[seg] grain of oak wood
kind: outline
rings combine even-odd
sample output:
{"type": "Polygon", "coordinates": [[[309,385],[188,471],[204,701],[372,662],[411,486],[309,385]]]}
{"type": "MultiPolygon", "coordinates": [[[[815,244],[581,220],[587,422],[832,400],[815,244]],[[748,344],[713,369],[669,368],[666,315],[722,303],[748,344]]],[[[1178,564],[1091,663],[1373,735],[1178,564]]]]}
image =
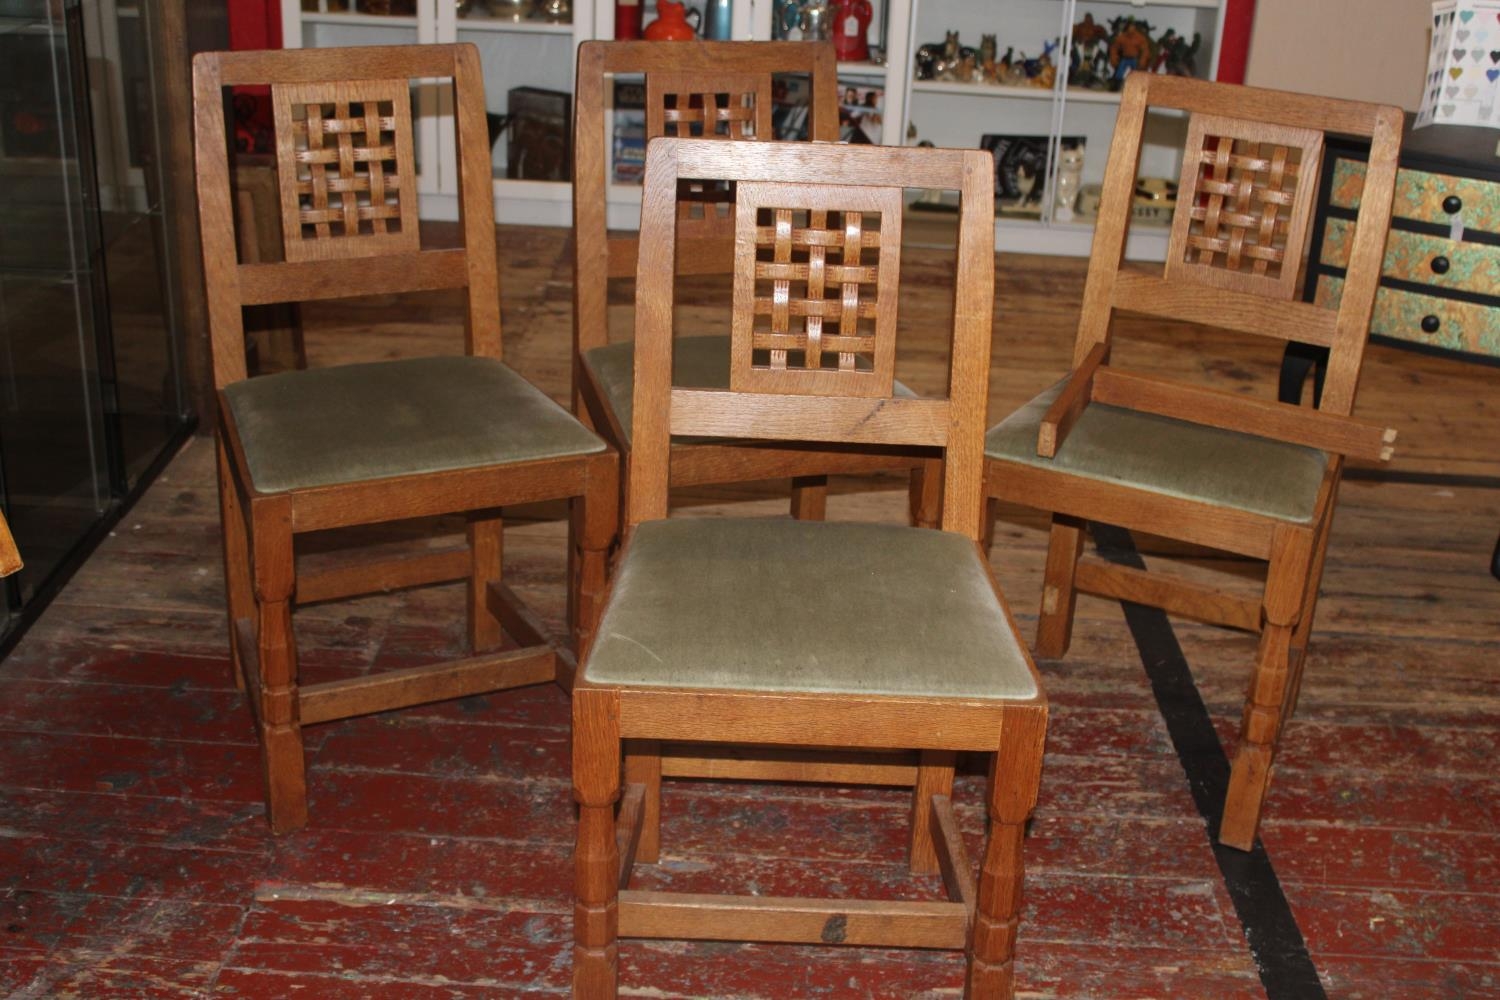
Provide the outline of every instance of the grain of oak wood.
{"type": "MultiPolygon", "coordinates": [[[[1297,698],[1344,458],[1389,461],[1396,432],[1350,417],[1388,225],[1401,128],[1400,112],[1393,108],[1136,73],[1127,83],[1110,152],[1069,381],[1047,410],[1036,433],[1035,462],[1010,453],[996,436],[986,479],[986,495],[1051,511],[1053,517],[1037,642],[1038,655],[1058,658],[1068,650],[1077,590],[1105,595],[1261,633],[1219,833],[1221,843],[1248,850],[1254,842],[1276,752],[1297,698]],[[1319,449],[1327,455],[1316,497],[1300,515],[1272,516],[1207,492],[1187,495],[1151,480],[1138,455],[1105,456],[1081,474],[1064,465],[1069,441],[1093,406],[1132,410],[1178,422],[1319,449]],[[1125,312],[1216,325],[1231,331],[1330,346],[1329,387],[1316,411],[1116,368],[1115,316],[1125,312]],[[1366,135],[1372,142],[1370,168],[1349,263],[1348,294],[1335,312],[1293,300],[1325,131],[1366,135]],[[1101,521],[1268,560],[1265,589],[1258,606],[1186,579],[1079,562],[1086,520],[1101,521]],[[1165,269],[1159,277],[1125,268],[1123,258],[1143,129],[1151,107],[1188,111],[1187,138],[1165,269]]],[[[1289,469],[1273,464],[1256,471],[1268,482],[1289,475],[1289,469]]],[[[1152,443],[1136,441],[1125,447],[1146,453],[1152,443]]]]}
{"type": "MultiPolygon", "coordinates": [[[[231,653],[237,677],[247,688],[260,738],[268,820],[277,834],[300,828],[308,817],[302,726],[556,679],[571,683],[573,657],[550,640],[501,580],[502,508],[560,498],[573,504],[568,619],[574,644],[584,642],[595,619],[615,517],[617,489],[616,455],[562,410],[501,366],[500,304],[481,73],[473,45],[201,54],[193,63],[199,210],[218,407],[217,446],[231,653]],[[243,309],[246,305],[444,288],[463,292],[465,362],[436,368],[402,360],[383,366],[393,390],[360,396],[359,382],[375,378],[377,366],[343,369],[336,382],[306,370],[246,383],[243,309]],[[454,579],[466,580],[470,657],[381,674],[310,683],[301,678],[292,624],[293,605],[454,579]],[[269,83],[275,111],[283,261],[237,256],[223,106],[227,86],[269,83]],[[411,79],[451,79],[456,116],[463,245],[458,249],[420,250],[408,92],[411,79]],[[464,517],[465,550],[403,553],[298,572],[295,539],[311,532],[442,515],[464,517]],[[505,390],[514,412],[492,415],[478,405],[457,416],[429,404],[451,392],[459,374],[505,390]],[[482,448],[440,464],[425,461],[448,442],[474,439],[482,448]],[[302,440],[332,427],[344,436],[319,452],[302,440]],[[300,417],[271,434],[277,408],[294,406],[300,417]],[[506,453],[497,421],[523,448],[506,453]],[[526,451],[527,435],[557,444],[526,451]],[[406,440],[413,457],[398,458],[397,439],[406,440]],[[523,647],[496,652],[507,634],[523,647]],[[290,464],[272,462],[290,450],[290,464]]],[[[503,408],[502,397],[487,394],[485,404],[503,408]]]]}
{"type": "MultiPolygon", "coordinates": [[[[619,939],[656,937],[963,949],[968,957],[966,996],[1007,997],[1014,991],[1013,953],[1019,917],[1023,826],[1037,799],[1047,709],[1041,687],[978,546],[993,280],[993,193],[990,161],[979,152],[656,139],[648,145],[637,290],[634,417],[626,505],[627,534],[601,630],[574,688],[574,795],[579,804],[574,922],[574,996],[615,997],[620,974],[619,939]],[[779,531],[778,522],[747,522],[741,552],[676,551],[664,565],[646,562],[644,536],[668,517],[672,432],[780,439],[795,431],[812,442],[921,441],[944,450],[942,530],[964,539],[955,562],[981,567],[983,602],[1000,612],[988,626],[1002,631],[1014,657],[985,661],[984,693],[942,695],[942,684],[908,676],[906,694],[883,693],[856,678],[818,679],[818,666],[794,672],[775,685],[714,682],[715,663],[672,662],[660,680],[622,678],[605,653],[626,641],[663,660],[635,635],[658,610],[630,603],[638,574],[670,569],[677,587],[712,587],[716,562],[765,559],[754,528],[779,531]],[[702,773],[661,750],[664,743],[685,744],[718,775],[912,783],[910,867],[914,873],[942,873],[948,903],[666,893],[629,889],[632,864],[657,862],[663,774],[702,773]],[[735,184],[737,225],[730,390],[711,393],[671,388],[679,183],[707,178],[735,184]],[[902,190],[915,187],[958,190],[960,199],[947,399],[894,399],[891,345],[860,340],[895,336],[902,190]],[[951,812],[956,750],[992,755],[987,808],[992,824],[977,880],[951,812]],[[732,754],[703,752],[699,744],[774,748],[749,771],[732,754]],[[795,321],[787,276],[795,265],[808,279],[801,327],[795,321]],[[880,758],[806,762],[818,749],[883,751],[880,758]],[[826,346],[817,344],[824,315],[842,324],[826,346]],[[837,289],[820,289],[816,276],[842,265],[837,289]],[[890,750],[919,750],[914,768],[891,760],[890,750]],[[857,350],[876,360],[862,370],[842,356],[857,350]],[[836,368],[817,361],[822,349],[840,356],[836,368]]],[[[698,644],[718,624],[689,616],[670,624],[696,637],[686,660],[707,656],[698,644]]],[[[755,615],[747,576],[739,574],[737,605],[724,615],[755,615]]],[[[913,526],[882,540],[895,547],[933,535],[913,526]]],[[[956,587],[936,587],[918,600],[960,603],[956,587]]],[[[852,654],[867,661],[893,654],[880,646],[852,654]]],[[[760,647],[746,653],[780,659],[791,651],[760,647]]],[[[848,526],[812,524],[808,539],[848,526]]],[[[847,551],[839,566],[853,571],[861,556],[847,551]]],[[[800,568],[776,562],[775,574],[796,576],[800,568]]],[[[876,603],[859,611],[880,617],[891,610],[876,603]]]]}

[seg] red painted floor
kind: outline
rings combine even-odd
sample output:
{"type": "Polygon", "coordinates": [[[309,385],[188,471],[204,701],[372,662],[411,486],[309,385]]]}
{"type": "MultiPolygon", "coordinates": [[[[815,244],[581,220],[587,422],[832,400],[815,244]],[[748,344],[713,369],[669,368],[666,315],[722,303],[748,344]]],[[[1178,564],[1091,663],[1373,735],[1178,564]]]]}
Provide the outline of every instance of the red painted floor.
{"type": "MultiPolygon", "coordinates": [[[[258,763],[247,709],[231,684],[216,617],[203,609],[218,585],[204,444],[193,445],[0,670],[0,992],[16,997],[485,997],[564,994],[569,983],[571,805],[568,786],[567,701],[555,687],[541,687],[309,729],[311,826],[275,840],[261,822],[258,763]]],[[[1500,997],[1496,778],[1492,772],[1500,723],[1493,658],[1471,639],[1410,641],[1340,630],[1338,622],[1360,600],[1334,568],[1323,636],[1269,806],[1264,840],[1330,997],[1500,997]]],[[[1054,709],[1041,804],[1027,846],[1030,863],[1018,968],[1022,997],[1257,997],[1265,994],[1118,608],[1089,601],[1068,659],[1042,665],[1054,709]]],[[[903,870],[905,798],[895,791],[679,783],[669,788],[663,863],[644,884],[781,892],[935,896],[934,880],[911,881],[903,870]]],[[[961,963],[953,954],[630,942],[620,952],[626,994],[656,997],[938,997],[961,991],[961,963]]],[[[458,650],[460,592],[438,588],[307,610],[299,627],[309,673],[329,676],[458,650]]],[[[1252,637],[1182,624],[1175,628],[1223,733],[1230,731],[1252,637]]],[[[520,526],[509,551],[519,582],[557,619],[552,553],[561,527],[551,522],[520,526]]],[[[1039,532],[1022,520],[1002,527],[996,563],[1008,587],[1024,587],[1041,555],[1039,532]]],[[[978,846],[977,776],[960,782],[960,817],[978,846]]]]}

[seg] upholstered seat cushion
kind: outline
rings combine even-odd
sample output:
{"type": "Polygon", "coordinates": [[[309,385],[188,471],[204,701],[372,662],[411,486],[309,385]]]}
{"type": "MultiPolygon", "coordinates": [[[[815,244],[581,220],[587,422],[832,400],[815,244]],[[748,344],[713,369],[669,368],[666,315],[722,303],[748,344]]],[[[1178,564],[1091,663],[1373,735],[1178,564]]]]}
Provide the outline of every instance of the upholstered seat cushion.
{"type": "Polygon", "coordinates": [[[1035,681],[972,541],[951,533],[892,525],[762,519],[680,518],[639,524],[621,560],[612,593],[584,670],[589,682],[616,685],[1004,699],[1025,699],[1037,694],[1035,681]]]}
{"type": "MultiPolygon", "coordinates": [[[[728,389],[729,383],[730,337],[725,336],[693,336],[675,338],[673,348],[673,385],[705,389],[728,389]]],[[[608,406],[617,417],[622,428],[625,447],[629,446],[632,433],[634,342],[623,342],[585,352],[584,361],[593,372],[608,406]]],[[[896,396],[911,397],[913,392],[898,381],[892,391],[896,396]]]]}
{"type": "Polygon", "coordinates": [[[1045,413],[1063,386],[1059,382],[987,432],[986,456],[1167,495],[1299,523],[1310,522],[1328,459],[1322,451],[1256,436],[1228,431],[1117,407],[1089,403],[1052,460],[1036,455],[1037,434],[1045,413]]]}
{"type": "Polygon", "coordinates": [[[603,451],[605,444],[557,404],[500,361],[491,358],[458,356],[417,358],[279,373],[234,383],[224,389],[255,488],[266,493],[603,451]]]}

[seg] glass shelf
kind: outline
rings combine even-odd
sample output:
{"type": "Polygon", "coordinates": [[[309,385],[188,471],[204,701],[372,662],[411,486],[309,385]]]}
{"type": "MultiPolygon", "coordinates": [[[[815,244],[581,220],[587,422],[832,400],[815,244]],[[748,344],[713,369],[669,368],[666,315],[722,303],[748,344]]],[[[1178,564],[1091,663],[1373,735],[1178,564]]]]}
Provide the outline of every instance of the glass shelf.
{"type": "Polygon", "coordinates": [[[456,24],[459,31],[480,31],[502,33],[556,35],[572,35],[573,25],[569,22],[556,22],[540,20],[529,20],[515,21],[503,18],[470,15],[458,18],[456,24]]]}

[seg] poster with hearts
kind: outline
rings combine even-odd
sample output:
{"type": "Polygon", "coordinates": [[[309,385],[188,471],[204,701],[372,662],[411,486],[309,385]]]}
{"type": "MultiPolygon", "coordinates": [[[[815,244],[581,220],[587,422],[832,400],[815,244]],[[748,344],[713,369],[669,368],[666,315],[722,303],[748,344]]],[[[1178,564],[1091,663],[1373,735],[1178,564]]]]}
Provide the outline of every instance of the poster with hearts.
{"type": "Polygon", "coordinates": [[[1417,127],[1435,123],[1485,126],[1500,128],[1500,0],[1437,0],[1432,5],[1428,70],[1424,82],[1422,100],[1415,123],[1417,127]]]}

